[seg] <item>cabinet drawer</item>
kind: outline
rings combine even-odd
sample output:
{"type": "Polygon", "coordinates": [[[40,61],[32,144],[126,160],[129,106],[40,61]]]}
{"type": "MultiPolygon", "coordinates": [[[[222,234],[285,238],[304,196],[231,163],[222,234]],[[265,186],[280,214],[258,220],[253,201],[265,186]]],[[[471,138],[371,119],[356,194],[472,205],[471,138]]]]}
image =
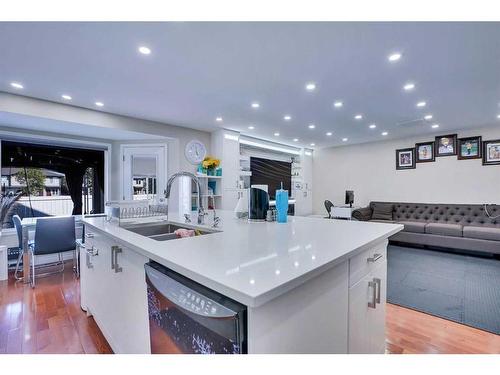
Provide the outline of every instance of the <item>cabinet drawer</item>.
{"type": "Polygon", "coordinates": [[[387,251],[387,240],[375,247],[365,251],[353,257],[349,261],[349,286],[353,286],[355,284],[373,270],[377,265],[386,261],[387,251]]]}

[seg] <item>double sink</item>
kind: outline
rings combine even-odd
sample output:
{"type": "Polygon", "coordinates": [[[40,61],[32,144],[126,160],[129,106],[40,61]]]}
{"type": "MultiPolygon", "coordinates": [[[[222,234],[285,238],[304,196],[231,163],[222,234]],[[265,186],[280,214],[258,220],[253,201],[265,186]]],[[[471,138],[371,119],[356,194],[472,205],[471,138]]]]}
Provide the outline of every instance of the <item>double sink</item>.
{"type": "Polygon", "coordinates": [[[163,222],[145,223],[129,223],[121,226],[125,229],[137,234],[159,241],[166,241],[180,238],[174,232],[179,229],[195,230],[195,234],[196,236],[214,233],[218,233],[218,230],[211,230],[204,227],[199,227],[186,224],[173,223],[168,221],[161,221],[163,222]]]}

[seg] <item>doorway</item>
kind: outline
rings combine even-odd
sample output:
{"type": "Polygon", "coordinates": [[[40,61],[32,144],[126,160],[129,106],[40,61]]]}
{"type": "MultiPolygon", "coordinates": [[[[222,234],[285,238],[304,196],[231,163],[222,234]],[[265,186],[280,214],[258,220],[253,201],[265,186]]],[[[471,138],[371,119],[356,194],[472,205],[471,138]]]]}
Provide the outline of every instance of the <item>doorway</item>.
{"type": "Polygon", "coordinates": [[[166,145],[155,145],[145,144],[143,145],[122,145],[121,150],[123,165],[122,174],[123,178],[122,189],[122,200],[149,200],[158,201],[158,194],[161,195],[166,184],[166,145]]]}

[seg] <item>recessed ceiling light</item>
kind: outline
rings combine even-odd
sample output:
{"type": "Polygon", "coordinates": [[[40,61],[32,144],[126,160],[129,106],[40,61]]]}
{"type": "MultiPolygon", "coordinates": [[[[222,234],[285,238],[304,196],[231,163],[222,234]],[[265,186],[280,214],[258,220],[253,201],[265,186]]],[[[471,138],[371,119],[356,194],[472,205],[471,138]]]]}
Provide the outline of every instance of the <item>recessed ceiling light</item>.
{"type": "Polygon", "coordinates": [[[326,135],[328,136],[332,136],[333,133],[331,132],[327,132],[326,135]]]}
{"type": "Polygon", "coordinates": [[[95,105],[99,107],[103,107],[105,105],[101,102],[95,102],[95,105]]]}
{"type": "Polygon", "coordinates": [[[348,140],[348,138],[343,138],[342,140],[343,142],[347,142],[348,140]]]}
{"type": "Polygon", "coordinates": [[[298,142],[300,140],[298,138],[294,138],[293,140],[294,142],[298,142]]]}
{"type": "Polygon", "coordinates": [[[305,87],[307,91],[314,91],[316,88],[316,84],[312,82],[310,82],[306,84],[305,87]]]}
{"type": "Polygon", "coordinates": [[[433,117],[433,115],[429,114],[430,115],[425,115],[424,118],[426,120],[431,120],[433,117]]]}
{"type": "Polygon", "coordinates": [[[499,115],[498,113],[497,118],[500,119],[500,114],[499,115]]]}
{"type": "Polygon", "coordinates": [[[291,120],[291,116],[290,115],[286,115],[282,118],[286,121],[290,121],[291,120]]]}
{"type": "Polygon", "coordinates": [[[310,143],[310,146],[314,147],[315,145],[315,143],[310,143]]]}
{"type": "Polygon", "coordinates": [[[257,102],[253,102],[251,105],[251,107],[256,109],[260,107],[260,104],[257,102]]]}
{"type": "Polygon", "coordinates": [[[63,98],[61,99],[68,100],[72,100],[72,97],[69,95],[64,94],[60,96],[63,98]]]}
{"type": "Polygon", "coordinates": [[[360,114],[358,114],[354,116],[354,119],[359,120],[363,118],[364,117],[360,114]]]}
{"type": "Polygon", "coordinates": [[[376,128],[376,124],[371,124],[370,123],[369,128],[372,129],[376,128]]]}
{"type": "Polygon", "coordinates": [[[274,136],[278,136],[281,134],[279,132],[275,132],[274,135],[274,136]]]}
{"type": "Polygon", "coordinates": [[[221,117],[216,117],[216,122],[222,122],[223,120],[223,118],[221,117]]]}
{"type": "Polygon", "coordinates": [[[339,108],[343,107],[343,102],[341,101],[337,101],[335,102],[334,103],[334,107],[339,108]]]}
{"type": "Polygon", "coordinates": [[[439,128],[439,124],[434,124],[433,123],[432,128],[436,129],[434,128],[439,128]]]}
{"type": "Polygon", "coordinates": [[[254,126],[248,126],[249,131],[250,130],[253,130],[254,128],[254,126]]]}
{"type": "Polygon", "coordinates": [[[426,102],[425,101],[421,101],[417,103],[416,106],[421,108],[426,106],[426,102]]]}
{"type": "Polygon", "coordinates": [[[388,134],[389,133],[385,131],[380,134],[383,136],[387,136],[388,134]]]}
{"type": "Polygon", "coordinates": [[[315,127],[315,125],[313,124],[309,124],[308,127],[310,129],[314,129],[315,127]]]}
{"type": "Polygon", "coordinates": [[[413,83],[408,83],[403,86],[404,90],[409,91],[413,90],[415,88],[415,84],[413,83]]]}
{"type": "Polygon", "coordinates": [[[145,46],[140,46],[138,49],[141,54],[148,55],[151,53],[151,49],[145,46]]]}
{"type": "Polygon", "coordinates": [[[388,56],[388,60],[391,62],[393,62],[397,61],[402,57],[401,53],[396,52],[394,53],[393,53],[388,56]]]}
{"type": "Polygon", "coordinates": [[[23,89],[24,87],[23,85],[17,82],[11,82],[10,85],[15,88],[18,89],[23,89]]]}

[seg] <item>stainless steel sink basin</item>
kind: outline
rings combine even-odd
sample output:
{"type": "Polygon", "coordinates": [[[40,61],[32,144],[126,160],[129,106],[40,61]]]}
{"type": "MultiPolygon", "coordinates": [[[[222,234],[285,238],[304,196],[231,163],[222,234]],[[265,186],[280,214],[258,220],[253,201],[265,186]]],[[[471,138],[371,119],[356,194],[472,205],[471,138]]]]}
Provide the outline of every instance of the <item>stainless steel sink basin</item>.
{"type": "Polygon", "coordinates": [[[173,233],[178,229],[191,229],[196,230],[196,235],[204,235],[219,232],[214,230],[208,230],[205,228],[200,229],[199,227],[194,226],[168,222],[164,221],[166,222],[150,223],[131,224],[122,225],[122,228],[143,236],[159,241],[164,241],[171,240],[180,238],[173,233]]]}

